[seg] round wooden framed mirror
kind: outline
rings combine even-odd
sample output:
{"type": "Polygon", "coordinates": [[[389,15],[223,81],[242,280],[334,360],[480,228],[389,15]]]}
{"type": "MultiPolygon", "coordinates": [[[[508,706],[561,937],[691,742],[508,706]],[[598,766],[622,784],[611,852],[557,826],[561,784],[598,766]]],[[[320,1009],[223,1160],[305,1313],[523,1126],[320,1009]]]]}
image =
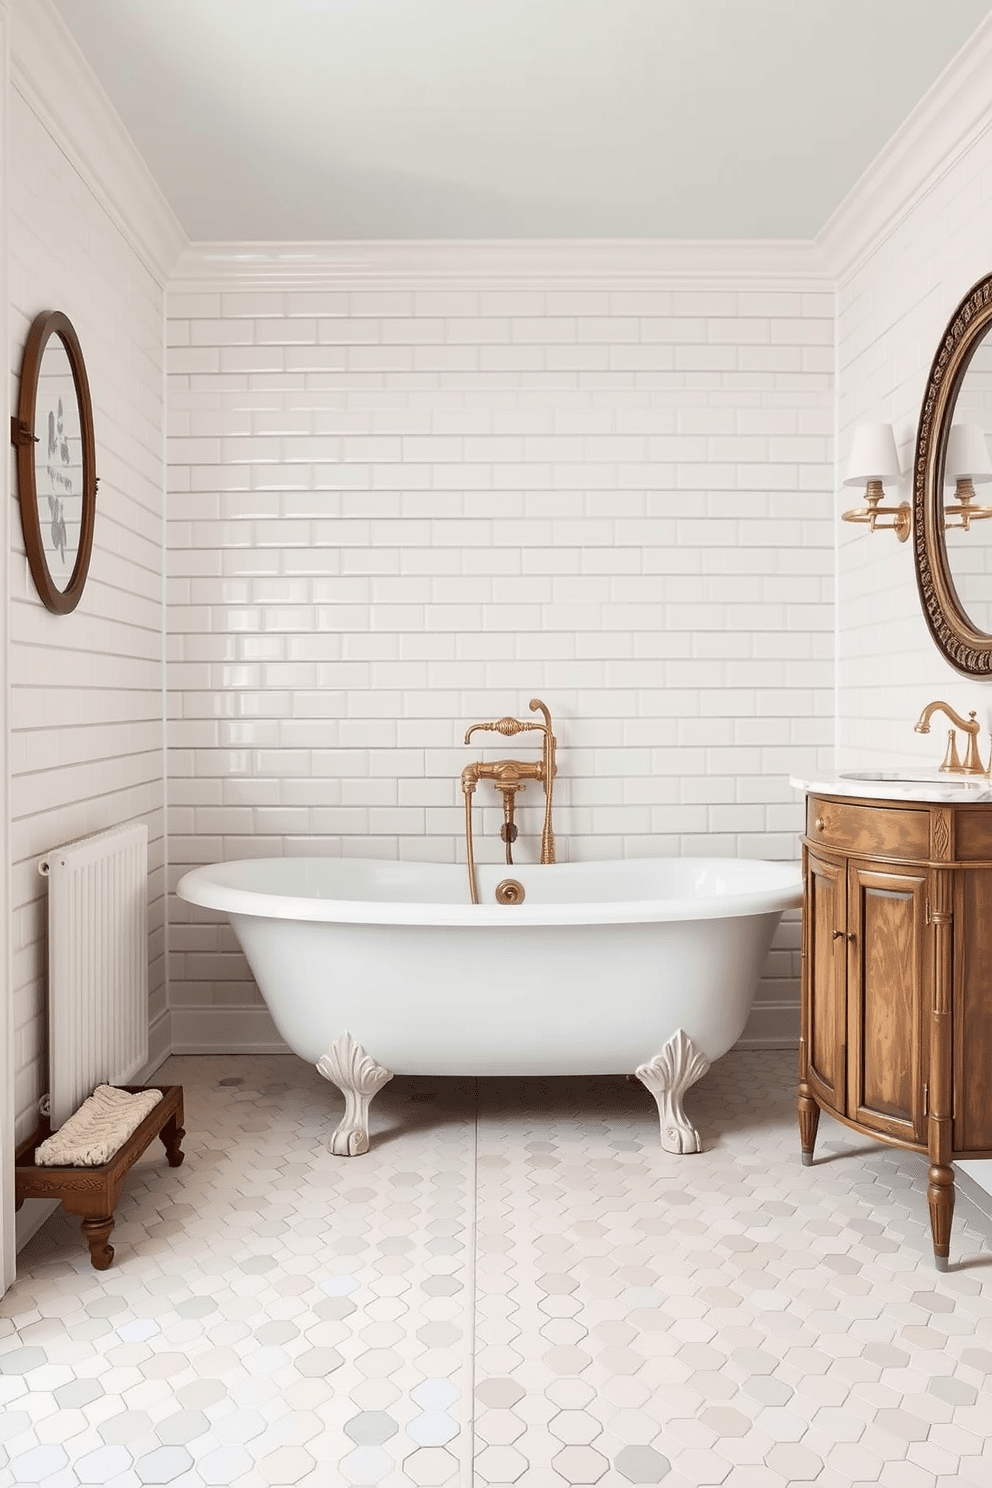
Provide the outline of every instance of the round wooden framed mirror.
{"type": "Polygon", "coordinates": [[[957,670],[969,676],[992,676],[992,507],[982,504],[982,496],[992,499],[992,469],[987,452],[992,448],[992,278],[991,274],[974,285],[952,314],[933,360],[920,414],[914,465],[914,546],[917,582],[924,616],[938,649],[957,670]],[[971,438],[970,455],[958,454],[971,438]]]}
{"type": "Polygon", "coordinates": [[[64,615],[77,607],[85,585],[92,551],[96,502],[95,446],[91,399],[82,353],[73,325],[62,312],[52,311],[37,315],[31,326],[23,356],[17,416],[11,419],[11,436],[17,451],[17,475],[22,526],[29,567],[40,598],[49,610],[64,615]]]}

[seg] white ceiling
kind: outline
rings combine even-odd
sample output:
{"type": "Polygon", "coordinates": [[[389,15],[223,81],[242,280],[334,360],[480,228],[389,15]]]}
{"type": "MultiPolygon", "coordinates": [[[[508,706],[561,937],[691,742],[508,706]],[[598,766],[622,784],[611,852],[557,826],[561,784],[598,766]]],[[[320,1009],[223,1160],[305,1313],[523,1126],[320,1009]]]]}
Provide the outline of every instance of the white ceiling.
{"type": "Polygon", "coordinates": [[[195,241],[559,238],[812,238],[990,9],[989,0],[54,0],[189,237],[195,241]]]}

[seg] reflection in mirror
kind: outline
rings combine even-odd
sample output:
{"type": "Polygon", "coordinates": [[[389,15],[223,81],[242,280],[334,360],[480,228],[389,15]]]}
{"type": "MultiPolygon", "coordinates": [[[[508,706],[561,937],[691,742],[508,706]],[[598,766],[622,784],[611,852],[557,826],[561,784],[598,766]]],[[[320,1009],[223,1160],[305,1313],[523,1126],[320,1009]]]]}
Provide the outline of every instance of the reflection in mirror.
{"type": "Polygon", "coordinates": [[[992,430],[992,342],[988,334],[977,347],[961,383],[953,409],[953,420],[945,453],[943,487],[945,519],[945,543],[950,574],[962,608],[978,630],[992,635],[992,524],[981,519],[992,516],[992,507],[980,505],[981,486],[992,481],[992,459],[989,454],[988,437],[992,430]]]}
{"type": "Polygon", "coordinates": [[[73,575],[80,541],[83,503],[83,451],[80,414],[70,362],[63,341],[54,334],[46,344],[39,369],[35,421],[38,442],[35,446],[35,481],[39,525],[51,579],[58,592],[65,593],[73,575]]]}

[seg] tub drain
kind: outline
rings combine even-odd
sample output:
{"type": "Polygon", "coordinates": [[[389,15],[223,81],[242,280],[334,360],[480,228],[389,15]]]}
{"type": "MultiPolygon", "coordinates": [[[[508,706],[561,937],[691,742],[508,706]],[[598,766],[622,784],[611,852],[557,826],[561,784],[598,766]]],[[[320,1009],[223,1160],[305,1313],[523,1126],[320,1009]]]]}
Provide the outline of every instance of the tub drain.
{"type": "Polygon", "coordinates": [[[499,904],[513,905],[522,903],[525,897],[525,891],[523,886],[519,881],[512,879],[505,879],[498,884],[495,890],[495,899],[499,904]]]}

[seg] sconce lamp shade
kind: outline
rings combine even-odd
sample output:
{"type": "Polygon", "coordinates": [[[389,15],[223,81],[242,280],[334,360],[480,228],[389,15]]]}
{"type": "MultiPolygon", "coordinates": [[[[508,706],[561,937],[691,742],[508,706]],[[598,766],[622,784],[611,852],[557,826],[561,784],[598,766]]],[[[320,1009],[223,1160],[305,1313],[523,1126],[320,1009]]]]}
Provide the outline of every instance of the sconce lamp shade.
{"type": "Polygon", "coordinates": [[[908,502],[903,502],[897,507],[881,505],[884,494],[884,481],[898,480],[901,474],[892,425],[880,424],[861,424],[855,428],[844,485],[864,487],[865,506],[842,512],[842,521],[867,524],[870,531],[893,530],[901,542],[907,541],[912,527],[912,513],[908,502]]]}
{"type": "Polygon", "coordinates": [[[945,484],[954,484],[961,480],[970,480],[973,484],[992,481],[992,466],[985,434],[981,426],[973,424],[953,424],[949,434],[945,459],[945,484]]]}
{"type": "Polygon", "coordinates": [[[885,481],[899,478],[901,473],[892,425],[880,424],[861,424],[855,428],[844,486],[864,486],[870,481],[885,481]]]}

